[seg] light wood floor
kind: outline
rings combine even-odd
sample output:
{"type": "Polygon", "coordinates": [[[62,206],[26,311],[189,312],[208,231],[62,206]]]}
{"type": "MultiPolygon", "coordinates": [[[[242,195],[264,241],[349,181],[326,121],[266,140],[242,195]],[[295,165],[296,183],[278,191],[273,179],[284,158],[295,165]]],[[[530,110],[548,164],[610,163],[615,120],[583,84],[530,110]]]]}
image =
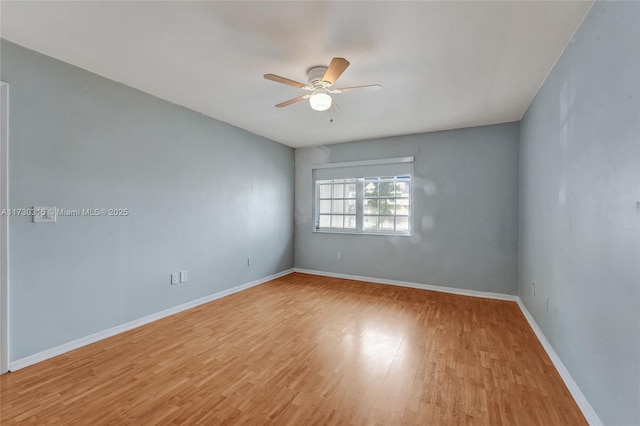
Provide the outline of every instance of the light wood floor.
{"type": "Polygon", "coordinates": [[[515,303],[294,273],[273,281],[153,323],[41,363],[0,377],[1,424],[53,424],[76,425],[258,424],[451,425],[459,424],[522,425],[586,425],[583,416],[515,303]]]}

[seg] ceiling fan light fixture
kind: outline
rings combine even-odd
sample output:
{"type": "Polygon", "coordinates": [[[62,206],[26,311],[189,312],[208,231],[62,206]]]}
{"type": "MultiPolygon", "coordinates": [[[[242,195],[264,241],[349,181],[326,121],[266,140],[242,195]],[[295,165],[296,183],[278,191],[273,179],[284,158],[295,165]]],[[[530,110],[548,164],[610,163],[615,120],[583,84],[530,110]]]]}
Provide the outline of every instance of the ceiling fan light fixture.
{"type": "Polygon", "coordinates": [[[327,93],[321,92],[315,92],[309,99],[309,101],[311,108],[317,111],[324,111],[328,110],[331,106],[332,102],[332,98],[327,93]]]}

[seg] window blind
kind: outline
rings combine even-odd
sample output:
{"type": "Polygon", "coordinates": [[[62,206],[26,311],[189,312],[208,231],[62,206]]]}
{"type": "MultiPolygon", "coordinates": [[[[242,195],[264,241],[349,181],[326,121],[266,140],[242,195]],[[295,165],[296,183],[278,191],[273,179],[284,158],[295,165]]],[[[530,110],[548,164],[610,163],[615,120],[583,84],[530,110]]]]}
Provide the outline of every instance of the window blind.
{"type": "Polygon", "coordinates": [[[312,166],[314,176],[314,180],[357,178],[391,176],[413,175],[413,171],[414,157],[400,157],[396,158],[336,163],[316,164],[312,166]]]}

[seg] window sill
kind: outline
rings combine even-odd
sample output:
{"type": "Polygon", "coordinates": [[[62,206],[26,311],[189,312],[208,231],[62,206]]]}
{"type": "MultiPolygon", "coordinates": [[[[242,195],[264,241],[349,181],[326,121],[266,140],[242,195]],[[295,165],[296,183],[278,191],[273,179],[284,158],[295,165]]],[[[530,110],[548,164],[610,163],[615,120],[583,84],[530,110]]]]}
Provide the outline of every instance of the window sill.
{"type": "Polygon", "coordinates": [[[335,234],[356,235],[360,235],[381,236],[406,237],[410,237],[413,235],[410,233],[375,232],[371,232],[361,231],[363,232],[347,230],[349,231],[336,230],[332,229],[326,230],[317,230],[315,229],[311,232],[319,234],[335,234]]]}

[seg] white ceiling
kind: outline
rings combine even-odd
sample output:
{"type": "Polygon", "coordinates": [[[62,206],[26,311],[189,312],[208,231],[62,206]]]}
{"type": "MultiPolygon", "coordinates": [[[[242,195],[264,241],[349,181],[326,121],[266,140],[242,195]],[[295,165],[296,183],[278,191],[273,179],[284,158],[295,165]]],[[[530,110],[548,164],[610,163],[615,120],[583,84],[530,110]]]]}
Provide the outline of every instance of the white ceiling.
{"type": "Polygon", "coordinates": [[[507,122],[519,120],[585,15],[593,1],[556,1],[312,2],[205,2],[173,1],[111,2],[81,1],[13,2],[1,1],[1,37],[188,108],[293,147],[298,147],[507,122]],[[333,56],[348,58],[351,63],[335,87],[381,83],[382,91],[338,94],[334,97],[340,109],[330,124],[328,113],[314,112],[305,101],[280,109],[273,105],[304,93],[296,88],[264,80],[262,75],[269,72],[306,83],[306,69],[316,65],[327,65],[333,56]]]}

